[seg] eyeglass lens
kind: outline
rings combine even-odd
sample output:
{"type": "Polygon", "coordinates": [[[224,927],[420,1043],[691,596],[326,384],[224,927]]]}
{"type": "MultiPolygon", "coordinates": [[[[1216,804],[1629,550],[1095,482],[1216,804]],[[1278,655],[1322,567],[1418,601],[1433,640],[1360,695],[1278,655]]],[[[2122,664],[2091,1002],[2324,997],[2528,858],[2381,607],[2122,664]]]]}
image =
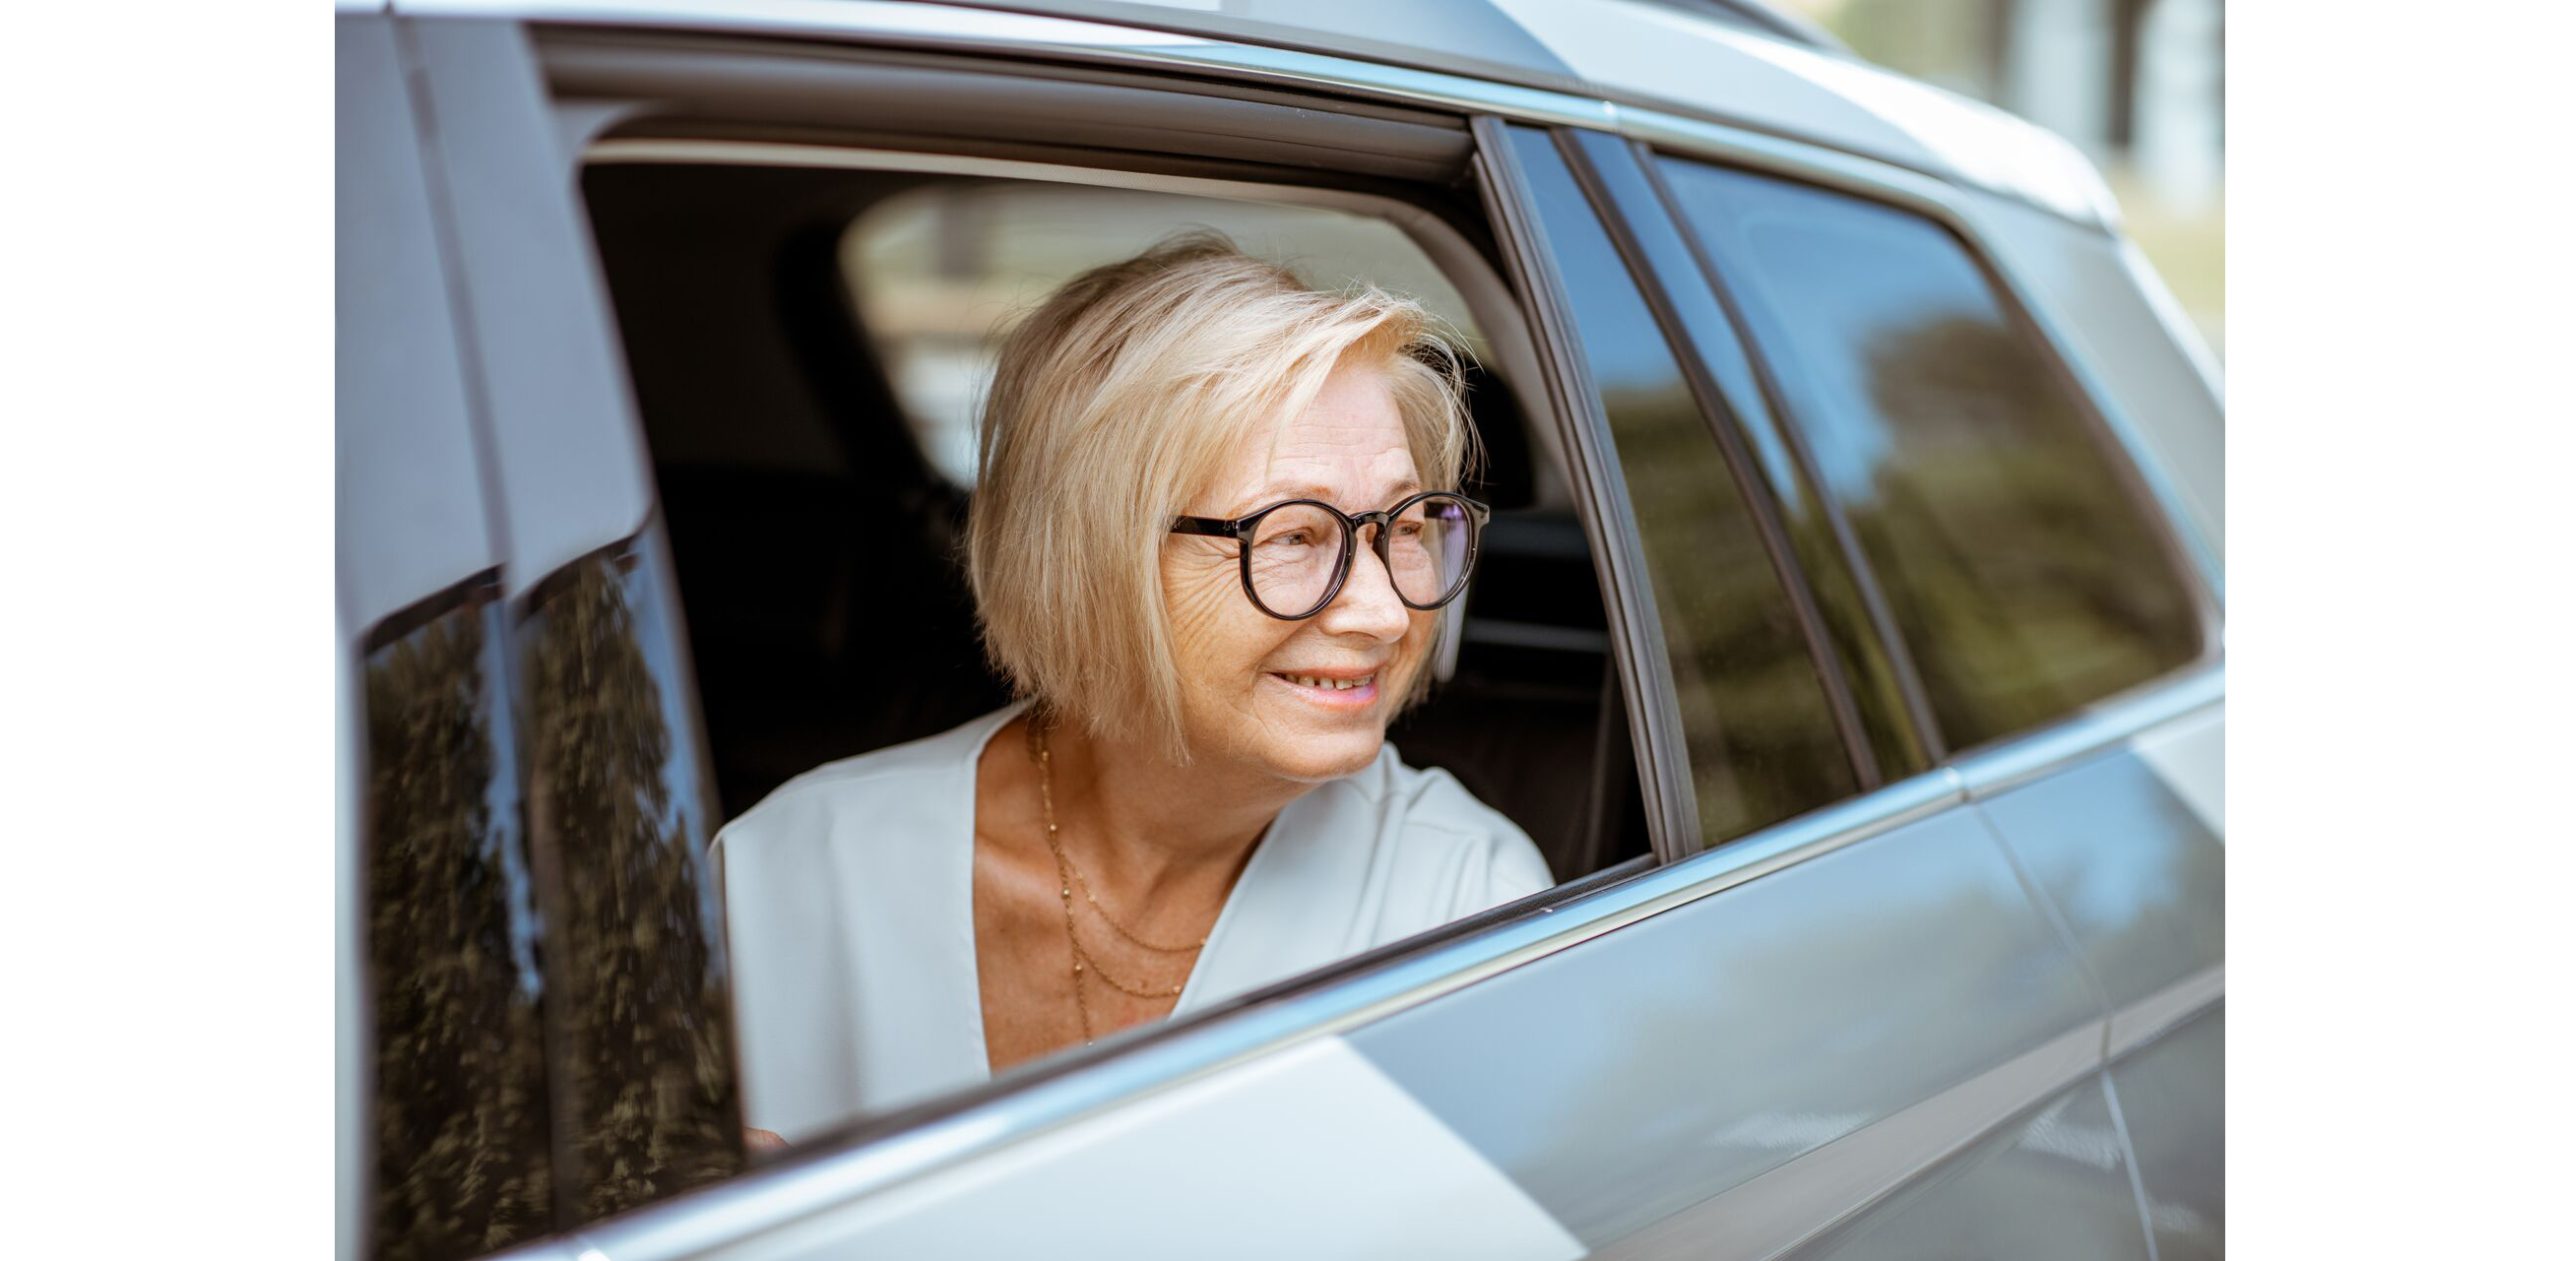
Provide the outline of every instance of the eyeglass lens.
{"type": "MultiPolygon", "coordinates": [[[[1263,518],[1254,533],[1248,577],[1258,600],[1273,613],[1289,618],[1310,613],[1322,603],[1345,554],[1344,519],[1314,504],[1289,504],[1263,518]]],[[[1385,537],[1389,577],[1397,593],[1410,606],[1439,604],[1466,576],[1472,524],[1464,504],[1455,498],[1431,496],[1407,504],[1397,517],[1379,527],[1385,537]]]]}

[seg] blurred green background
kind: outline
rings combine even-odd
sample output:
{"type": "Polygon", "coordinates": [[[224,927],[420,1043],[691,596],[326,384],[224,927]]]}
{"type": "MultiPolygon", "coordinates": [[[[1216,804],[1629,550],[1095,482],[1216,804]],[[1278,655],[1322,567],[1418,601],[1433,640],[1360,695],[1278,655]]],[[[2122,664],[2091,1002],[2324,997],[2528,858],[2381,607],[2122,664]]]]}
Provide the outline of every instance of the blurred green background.
{"type": "Polygon", "coordinates": [[[2150,258],[2219,356],[2223,347],[2224,206],[2223,189],[2223,0],[1772,0],[1827,29],[1871,62],[2007,110],[2069,139],[2098,164],[2122,205],[2125,230],[2150,258]]]}

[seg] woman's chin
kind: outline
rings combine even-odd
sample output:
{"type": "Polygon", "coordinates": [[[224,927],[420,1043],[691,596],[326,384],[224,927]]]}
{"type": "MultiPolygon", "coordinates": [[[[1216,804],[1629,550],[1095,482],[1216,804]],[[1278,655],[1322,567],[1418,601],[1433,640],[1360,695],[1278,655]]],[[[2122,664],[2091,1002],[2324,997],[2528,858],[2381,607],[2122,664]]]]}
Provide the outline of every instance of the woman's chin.
{"type": "Polygon", "coordinates": [[[1291,728],[1274,724],[1274,733],[1293,732],[1274,745],[1257,750],[1259,757],[1279,778],[1308,783],[1321,782],[1355,774],[1372,764],[1383,745],[1383,732],[1373,723],[1349,729],[1291,728]]]}
{"type": "Polygon", "coordinates": [[[1277,778],[1304,783],[1316,783],[1356,774],[1373,764],[1384,743],[1386,720],[1395,707],[1390,700],[1407,676],[1390,671],[1354,687],[1310,687],[1281,674],[1265,673],[1258,681],[1245,712],[1227,728],[1245,734],[1245,747],[1232,750],[1243,760],[1260,764],[1277,778]]]}

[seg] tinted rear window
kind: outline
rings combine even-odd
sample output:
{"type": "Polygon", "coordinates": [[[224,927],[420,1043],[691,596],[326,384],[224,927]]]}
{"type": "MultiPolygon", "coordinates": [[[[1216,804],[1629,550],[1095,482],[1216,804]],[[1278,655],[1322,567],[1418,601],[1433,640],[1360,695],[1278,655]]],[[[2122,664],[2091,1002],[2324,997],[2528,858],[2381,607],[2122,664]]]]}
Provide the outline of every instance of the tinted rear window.
{"type": "Polygon", "coordinates": [[[1672,192],[1726,277],[1796,419],[1820,479],[1840,502],[1900,626],[1949,748],[1957,751],[2040,723],[2191,661],[2202,649],[2199,618],[2160,532],[2057,365],[1953,233],[1921,215],[1797,184],[1692,162],[1663,163],[1672,192]]]}

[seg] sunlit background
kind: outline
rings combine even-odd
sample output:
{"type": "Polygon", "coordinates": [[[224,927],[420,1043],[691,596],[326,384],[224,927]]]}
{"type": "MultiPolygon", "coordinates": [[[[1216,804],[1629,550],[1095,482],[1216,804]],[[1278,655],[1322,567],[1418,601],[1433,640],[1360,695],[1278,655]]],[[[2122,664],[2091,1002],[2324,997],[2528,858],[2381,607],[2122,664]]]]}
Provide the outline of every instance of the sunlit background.
{"type": "Polygon", "coordinates": [[[2125,230],[2149,256],[2218,354],[2223,346],[2224,186],[2223,173],[2223,0],[1773,0],[1779,5],[1822,25],[1870,62],[2002,108],[2064,136],[2099,164],[2122,206],[2125,230]]]}

